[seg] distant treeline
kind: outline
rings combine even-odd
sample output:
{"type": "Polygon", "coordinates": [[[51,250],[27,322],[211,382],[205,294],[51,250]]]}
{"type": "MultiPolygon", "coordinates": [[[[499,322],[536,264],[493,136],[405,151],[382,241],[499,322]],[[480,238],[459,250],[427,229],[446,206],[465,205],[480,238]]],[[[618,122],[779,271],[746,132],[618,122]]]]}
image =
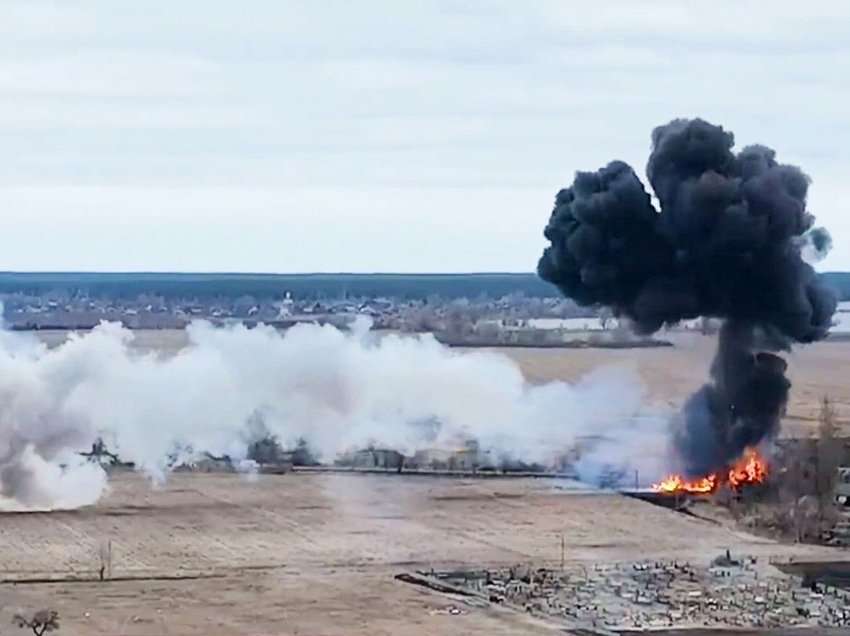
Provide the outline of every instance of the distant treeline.
{"type": "MultiPolygon", "coordinates": [[[[144,293],[168,298],[203,298],[251,296],[259,298],[280,297],[287,292],[298,298],[384,297],[423,299],[433,295],[448,298],[473,298],[483,295],[495,298],[519,292],[530,297],[545,297],[558,296],[557,289],[531,273],[411,274],[277,274],[177,273],[34,273],[0,272],[0,293],[23,293],[42,295],[51,292],[84,293],[92,297],[113,298],[134,298],[144,293]]],[[[850,272],[828,272],[821,275],[836,290],[841,300],[850,300],[850,272]]]]}
{"type": "Polygon", "coordinates": [[[845,301],[850,300],[850,272],[827,272],[822,274],[822,276],[829,286],[836,290],[836,291],[840,300],[845,301]]]}
{"type": "Polygon", "coordinates": [[[100,298],[135,298],[142,294],[156,295],[168,298],[204,298],[252,296],[259,298],[281,297],[287,292],[298,298],[383,297],[422,299],[435,295],[444,298],[473,298],[483,295],[495,298],[519,292],[531,297],[558,296],[555,288],[531,273],[415,274],[266,274],[188,273],[34,273],[0,272],[0,293],[23,293],[38,295],[59,291],[72,294],[81,293],[100,298]]]}

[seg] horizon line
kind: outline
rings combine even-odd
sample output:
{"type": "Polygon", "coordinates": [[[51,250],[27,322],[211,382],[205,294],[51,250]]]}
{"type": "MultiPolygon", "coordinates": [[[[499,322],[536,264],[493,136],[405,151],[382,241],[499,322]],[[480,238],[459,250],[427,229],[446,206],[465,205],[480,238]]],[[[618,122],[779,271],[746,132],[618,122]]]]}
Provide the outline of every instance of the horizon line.
{"type": "Polygon", "coordinates": [[[212,276],[486,276],[490,275],[519,276],[529,275],[537,276],[536,272],[530,271],[473,271],[439,272],[418,271],[414,272],[392,271],[341,271],[273,272],[241,271],[209,271],[147,270],[0,270],[0,275],[112,275],[189,275],[212,276]]]}

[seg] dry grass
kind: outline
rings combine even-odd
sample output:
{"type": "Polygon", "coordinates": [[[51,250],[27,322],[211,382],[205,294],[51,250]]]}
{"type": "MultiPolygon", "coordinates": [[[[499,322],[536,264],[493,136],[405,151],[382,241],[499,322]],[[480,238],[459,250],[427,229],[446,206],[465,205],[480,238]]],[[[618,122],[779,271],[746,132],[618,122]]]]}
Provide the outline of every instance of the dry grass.
{"type": "MultiPolygon", "coordinates": [[[[163,489],[155,490],[135,475],[114,478],[110,495],[98,507],[74,512],[3,515],[0,563],[0,624],[10,624],[12,613],[50,607],[61,613],[63,635],[213,634],[224,636],[275,634],[417,635],[450,633],[549,634],[554,632],[530,618],[492,608],[472,606],[393,580],[395,574],[413,569],[490,566],[524,563],[557,566],[564,536],[567,561],[586,562],[659,558],[709,559],[727,547],[738,553],[808,557],[832,555],[828,548],[783,545],[617,495],[565,493],[549,480],[454,480],[422,477],[315,474],[259,477],[254,483],[233,475],[183,475],[175,475],[163,489]],[[97,582],[102,546],[112,540],[112,576],[123,580],[97,582]],[[52,578],[65,582],[26,584],[23,580],[52,578]],[[461,608],[461,614],[446,611],[450,604],[461,608]]],[[[714,342],[694,335],[674,348],[629,350],[505,350],[531,381],[573,380],[601,365],[634,365],[653,399],[676,405],[705,379],[714,342]]],[[[821,397],[829,393],[843,426],[850,418],[850,343],[820,343],[792,353],[790,372],[795,383],[786,431],[813,433],[821,397]]],[[[175,352],[184,344],[184,333],[139,333],[138,348],[175,352]]]]}
{"type": "MultiPolygon", "coordinates": [[[[517,361],[529,381],[540,382],[555,380],[574,381],[596,368],[607,366],[623,366],[635,368],[645,386],[650,399],[676,406],[680,405],[686,396],[697,388],[706,380],[715,345],[715,339],[698,335],[687,335],[675,338],[675,347],[648,349],[620,350],[590,349],[565,350],[525,349],[495,349],[517,361]]],[[[850,341],[829,341],[798,348],[788,355],[790,377],[793,383],[783,434],[790,436],[811,436],[816,432],[818,414],[823,396],[828,394],[836,410],[840,434],[850,434],[850,357],[850,341]]]]}
{"type": "Polygon", "coordinates": [[[560,539],[565,538],[567,561],[584,562],[668,557],[709,559],[728,546],[736,551],[762,555],[821,554],[822,548],[784,546],[622,496],[610,494],[572,494],[556,489],[553,480],[467,480],[389,475],[293,474],[261,477],[254,483],[234,475],[176,474],[163,489],[154,490],[136,475],[115,478],[111,494],[98,507],[72,512],[3,515],[4,550],[0,551],[0,615],[48,606],[59,611],[63,621],[62,634],[311,634],[365,634],[504,633],[546,633],[545,629],[498,610],[463,605],[460,616],[443,611],[452,602],[445,597],[396,582],[392,576],[404,570],[526,563],[555,565],[560,562],[560,539]],[[97,582],[100,546],[112,540],[114,581],[97,582]],[[63,583],[23,582],[43,578],[66,579],[63,583]],[[195,580],[173,580],[177,577],[202,577],[195,580]]]}

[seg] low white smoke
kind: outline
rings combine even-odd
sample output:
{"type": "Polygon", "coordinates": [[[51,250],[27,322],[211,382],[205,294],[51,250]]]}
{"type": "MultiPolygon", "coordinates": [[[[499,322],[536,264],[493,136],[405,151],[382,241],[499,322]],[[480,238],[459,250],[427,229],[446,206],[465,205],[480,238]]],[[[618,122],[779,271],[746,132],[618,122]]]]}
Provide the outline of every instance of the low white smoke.
{"type": "MultiPolygon", "coordinates": [[[[518,366],[506,356],[487,352],[463,353],[451,350],[430,337],[376,336],[362,320],[347,334],[330,326],[300,325],[281,333],[267,326],[217,328],[201,321],[188,326],[189,346],[172,356],[137,352],[129,346],[134,334],[116,324],[103,324],[84,335],[72,335],[66,343],[50,350],[30,336],[6,332],[0,335],[0,492],[9,504],[42,508],[73,507],[95,502],[107,486],[102,469],[77,455],[102,435],[110,449],[154,478],[163,478],[177,448],[243,459],[257,422],[287,445],[302,437],[327,462],[342,453],[372,444],[396,449],[407,455],[424,448],[457,448],[469,439],[477,439],[482,450],[528,462],[551,464],[584,436],[616,432],[588,451],[582,460],[589,476],[607,463],[641,468],[648,479],[655,477],[646,453],[632,457],[641,444],[647,444],[645,418],[637,418],[643,402],[642,387],[632,371],[621,369],[599,370],[572,385],[560,381],[534,386],[526,382],[518,366]]],[[[667,439],[661,431],[651,439],[667,439]]]]}

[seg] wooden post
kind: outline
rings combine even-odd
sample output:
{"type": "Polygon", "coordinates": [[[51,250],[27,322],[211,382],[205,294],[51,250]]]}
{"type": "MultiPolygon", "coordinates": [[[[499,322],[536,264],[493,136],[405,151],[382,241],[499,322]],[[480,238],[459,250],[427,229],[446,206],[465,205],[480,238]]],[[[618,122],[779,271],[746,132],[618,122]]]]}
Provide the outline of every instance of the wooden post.
{"type": "Polygon", "coordinates": [[[560,562],[562,572],[565,567],[565,538],[563,533],[561,533],[560,541],[561,551],[561,557],[560,562]]]}

